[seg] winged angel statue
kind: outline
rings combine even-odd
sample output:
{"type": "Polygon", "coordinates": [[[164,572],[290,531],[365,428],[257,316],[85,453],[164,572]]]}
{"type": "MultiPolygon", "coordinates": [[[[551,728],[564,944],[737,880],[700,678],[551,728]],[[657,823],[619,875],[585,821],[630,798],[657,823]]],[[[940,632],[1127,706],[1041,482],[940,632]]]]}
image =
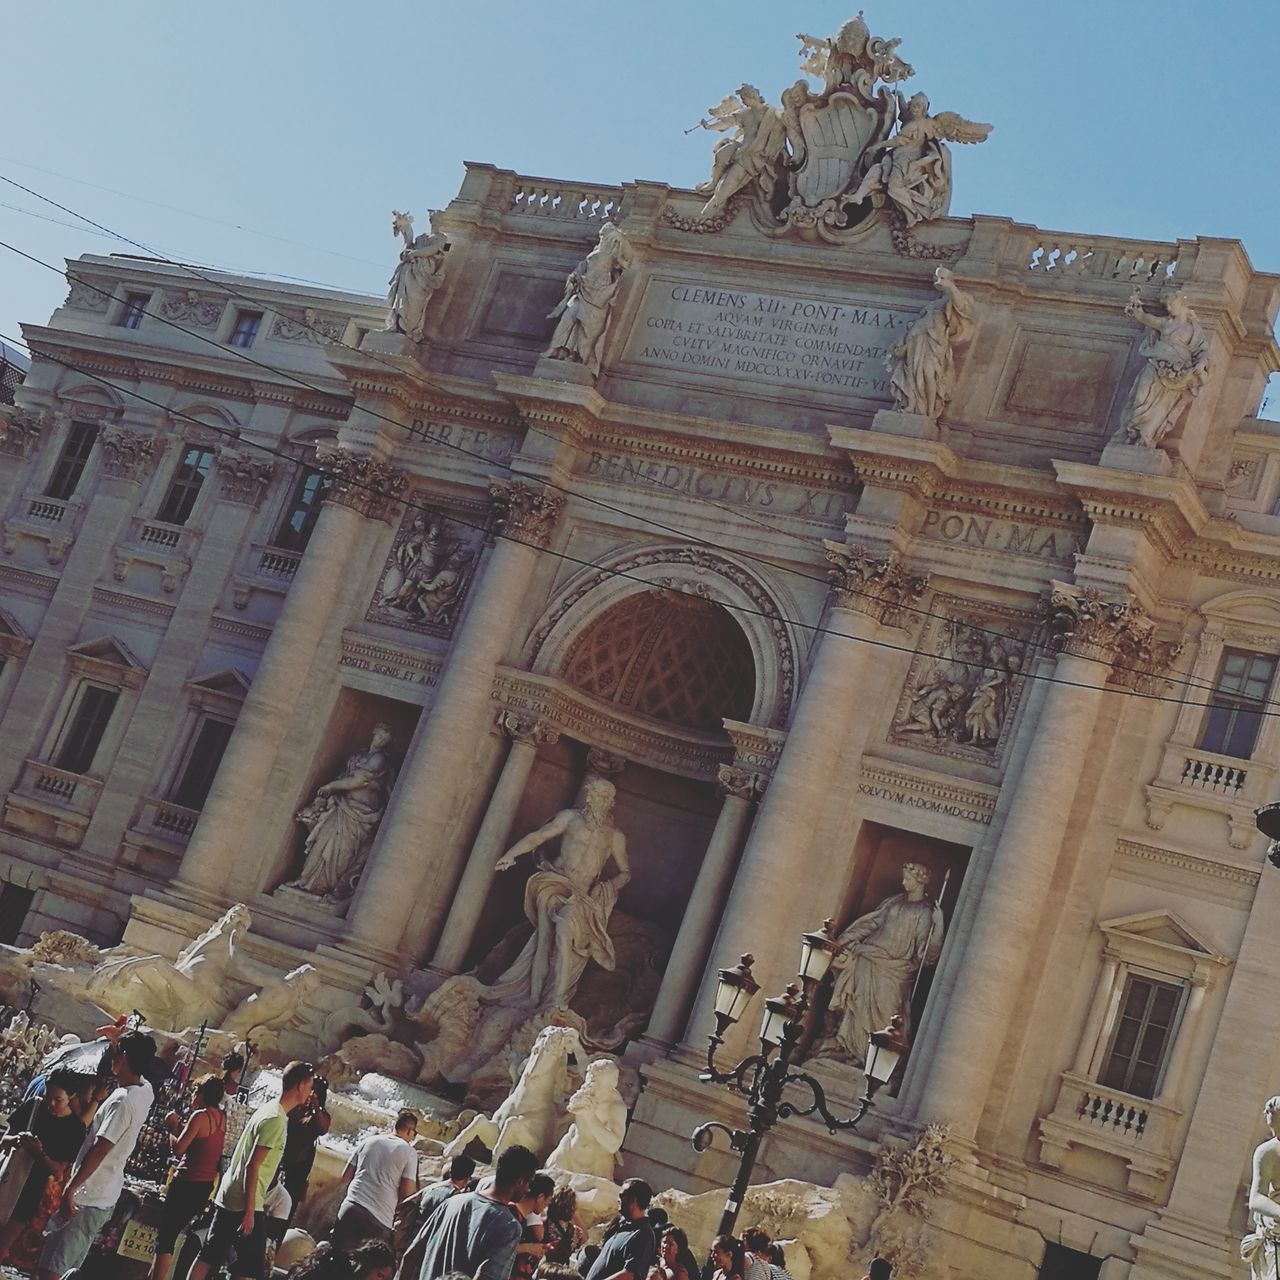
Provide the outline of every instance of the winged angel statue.
{"type": "Polygon", "coordinates": [[[828,39],[800,34],[803,73],[823,83],[816,93],[804,77],[782,93],[778,108],[768,103],[755,87],[745,84],[715,107],[695,127],[731,135],[716,144],[711,175],[697,190],[708,197],[695,230],[717,230],[738,202],[754,191],[769,208],[771,218],[783,227],[848,227],[851,207],[870,200],[876,208],[887,204],[904,227],[944,216],[950,206],[951,176],[948,142],[983,142],[992,129],[948,111],[930,116],[927,96],[918,93],[908,100],[892,86],[914,75],[914,69],[897,55],[898,40],[873,37],[860,11],[828,39]]]}

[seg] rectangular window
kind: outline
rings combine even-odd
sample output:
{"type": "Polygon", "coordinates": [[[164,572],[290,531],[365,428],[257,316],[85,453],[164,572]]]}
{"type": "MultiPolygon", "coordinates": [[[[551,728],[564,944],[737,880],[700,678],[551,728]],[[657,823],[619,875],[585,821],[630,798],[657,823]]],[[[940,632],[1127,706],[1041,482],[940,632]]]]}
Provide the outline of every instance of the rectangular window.
{"type": "Polygon", "coordinates": [[[1143,1098],[1153,1098],[1159,1085],[1161,1072],[1172,1042],[1172,1035],[1183,992],[1179,985],[1131,974],[1127,979],[1121,1002],[1119,1018],[1099,1081],[1101,1085],[1143,1098]]]}
{"type": "Polygon", "coordinates": [[[141,292],[131,292],[126,295],[123,309],[117,323],[121,327],[136,329],[140,327],[147,305],[150,300],[150,294],[141,292]]]}
{"type": "Polygon", "coordinates": [[[77,489],[98,434],[98,424],[89,422],[73,422],[59,458],[45,491],[45,496],[63,501],[70,499],[77,489]]]}
{"type": "Polygon", "coordinates": [[[201,810],[209,792],[234,726],[228,722],[208,717],[200,722],[188,757],[170,792],[169,799],[174,803],[193,810],[201,810]]]}
{"type": "Polygon", "coordinates": [[[1263,714],[1277,667],[1277,656],[1227,648],[1224,653],[1199,745],[1202,750],[1246,760],[1252,755],[1261,726],[1263,714]]]}
{"type": "Polygon", "coordinates": [[[53,761],[54,767],[78,774],[84,774],[89,772],[119,697],[119,690],[84,684],[53,761]]]}
{"type": "Polygon", "coordinates": [[[17,942],[34,899],[35,891],[6,881],[0,889],[0,943],[12,945],[17,942]]]}
{"type": "Polygon", "coordinates": [[[1046,1243],[1045,1251],[1041,1266],[1037,1274],[1038,1280],[1098,1280],[1104,1259],[1055,1243],[1046,1243]]]}
{"type": "Polygon", "coordinates": [[[330,483],[330,475],[308,466],[303,470],[295,486],[290,506],[277,529],[271,545],[295,552],[303,552],[306,547],[319,515],[323,496],[330,483]]]}
{"type": "Polygon", "coordinates": [[[229,338],[229,344],[242,348],[249,348],[253,346],[261,322],[263,318],[263,313],[252,311],[242,310],[237,313],[235,324],[229,338]]]}
{"type": "Polygon", "coordinates": [[[156,516],[159,521],[177,525],[185,524],[193,509],[202,485],[212,465],[214,456],[213,451],[194,447],[186,450],[171,482],[169,490],[156,516]]]}

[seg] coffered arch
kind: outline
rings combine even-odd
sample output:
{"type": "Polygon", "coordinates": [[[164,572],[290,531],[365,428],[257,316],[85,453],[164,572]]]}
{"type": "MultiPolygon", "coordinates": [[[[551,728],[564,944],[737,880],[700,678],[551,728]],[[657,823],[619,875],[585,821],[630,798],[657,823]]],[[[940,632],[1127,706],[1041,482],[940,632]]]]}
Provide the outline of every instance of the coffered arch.
{"type": "Polygon", "coordinates": [[[711,663],[705,664],[706,690],[690,687],[655,695],[653,705],[664,711],[677,707],[695,718],[705,713],[717,688],[727,703],[724,713],[764,726],[784,726],[794,696],[800,647],[780,590],[730,555],[703,547],[655,544],[616,550],[569,580],[535,625],[525,654],[535,673],[577,678],[591,692],[613,691],[620,686],[622,671],[604,672],[586,648],[585,636],[608,646],[612,629],[636,628],[635,643],[622,641],[616,658],[640,681],[638,662],[644,666],[644,680],[656,675],[651,660],[654,650],[680,643],[669,623],[683,596],[686,606],[714,605],[718,610],[688,613],[689,635],[704,635],[730,669],[722,681],[711,663]],[[670,593],[666,608],[659,602],[648,608],[641,601],[657,592],[670,593]],[[736,693],[753,683],[748,716],[744,695],[739,706],[736,693]],[[739,651],[725,618],[739,629],[745,646],[739,651]],[[754,672],[751,681],[743,671],[748,653],[754,672]],[[634,597],[628,608],[618,609],[634,597]]]}

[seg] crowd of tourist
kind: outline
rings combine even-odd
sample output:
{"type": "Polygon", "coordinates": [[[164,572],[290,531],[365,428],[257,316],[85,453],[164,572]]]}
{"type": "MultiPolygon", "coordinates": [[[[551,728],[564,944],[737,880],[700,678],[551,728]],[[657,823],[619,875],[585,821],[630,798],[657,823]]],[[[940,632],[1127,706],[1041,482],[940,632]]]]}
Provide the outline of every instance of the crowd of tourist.
{"type": "MultiPolygon", "coordinates": [[[[758,1229],[716,1237],[705,1268],[694,1258],[685,1232],[669,1221],[646,1181],[631,1178],[621,1185],[619,1212],[596,1246],[578,1223],[575,1191],[539,1169],[536,1155],[522,1145],[504,1149],[487,1177],[476,1180],[477,1163],[465,1154],[452,1158],[439,1181],[419,1187],[416,1114],[405,1109],[388,1132],[364,1137],[350,1156],[329,1237],[291,1270],[289,1280],[759,1280],[791,1280],[783,1248],[758,1229]]],[[[309,1063],[293,1062],[283,1070],[280,1096],[250,1112],[242,1096],[243,1056],[230,1054],[221,1071],[193,1082],[189,1109],[166,1116],[175,1162],[164,1197],[149,1280],[170,1280],[177,1241],[208,1208],[212,1213],[202,1243],[181,1280],[203,1280],[226,1269],[234,1280],[268,1280],[269,1243],[279,1244],[307,1190],[318,1141],[330,1128],[323,1082],[309,1063]]],[[[163,1069],[151,1036],[129,1031],[106,1053],[96,1078],[53,1069],[33,1085],[32,1098],[12,1114],[3,1143],[20,1176],[0,1179],[0,1261],[34,1271],[38,1280],[55,1280],[81,1267],[123,1193],[127,1165],[152,1106],[163,1069]]],[[[868,1280],[888,1280],[888,1264],[877,1258],[868,1280]]]]}

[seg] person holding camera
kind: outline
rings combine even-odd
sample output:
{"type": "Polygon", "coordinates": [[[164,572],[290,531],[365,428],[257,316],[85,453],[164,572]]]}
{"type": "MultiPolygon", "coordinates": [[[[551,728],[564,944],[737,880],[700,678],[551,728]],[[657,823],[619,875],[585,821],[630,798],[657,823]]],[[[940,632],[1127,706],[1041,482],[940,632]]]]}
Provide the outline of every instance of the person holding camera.
{"type": "Polygon", "coordinates": [[[332,1120],[326,1108],[328,1088],[327,1078],[318,1075],[313,1079],[311,1096],[303,1103],[289,1110],[287,1133],[283,1158],[281,1180],[292,1201],[289,1219],[291,1225],[306,1194],[319,1140],[330,1131],[332,1120]]]}

